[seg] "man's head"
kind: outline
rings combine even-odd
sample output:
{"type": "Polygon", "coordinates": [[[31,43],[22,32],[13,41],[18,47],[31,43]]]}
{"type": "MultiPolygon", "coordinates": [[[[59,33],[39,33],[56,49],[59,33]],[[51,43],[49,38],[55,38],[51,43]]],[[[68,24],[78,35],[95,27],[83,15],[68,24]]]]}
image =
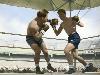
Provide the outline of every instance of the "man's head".
{"type": "Polygon", "coordinates": [[[66,11],[63,9],[59,9],[57,13],[60,14],[58,13],[62,13],[66,14],[66,11]]]}
{"type": "Polygon", "coordinates": [[[37,12],[37,17],[46,17],[49,12],[45,9],[43,9],[37,12]]]}
{"type": "Polygon", "coordinates": [[[49,12],[45,9],[43,9],[37,12],[37,16],[39,19],[40,17],[42,21],[46,22],[47,20],[47,16],[49,12]]]}
{"type": "Polygon", "coordinates": [[[41,10],[47,14],[50,13],[45,9],[43,9],[41,10]]]}
{"type": "Polygon", "coordinates": [[[57,12],[61,20],[63,20],[66,16],[66,11],[63,9],[59,9],[58,12],[57,12]]]}

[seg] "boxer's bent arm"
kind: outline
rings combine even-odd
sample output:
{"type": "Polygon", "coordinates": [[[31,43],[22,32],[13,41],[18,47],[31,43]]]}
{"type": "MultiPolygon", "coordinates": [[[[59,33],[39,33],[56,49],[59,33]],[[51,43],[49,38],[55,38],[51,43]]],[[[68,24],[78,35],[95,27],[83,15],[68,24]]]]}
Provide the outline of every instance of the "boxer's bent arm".
{"type": "Polygon", "coordinates": [[[49,25],[48,27],[47,23],[43,29],[45,32],[49,29],[49,25]]]}
{"type": "Polygon", "coordinates": [[[56,30],[56,28],[53,29],[57,37],[59,34],[60,34],[63,28],[61,24],[58,30],[56,30]]]}
{"type": "Polygon", "coordinates": [[[36,40],[40,40],[41,39],[43,34],[39,32],[36,28],[32,27],[31,28],[31,33],[36,40]]]}
{"type": "Polygon", "coordinates": [[[78,21],[77,24],[78,26],[83,27],[84,27],[84,24],[80,21],[78,21]]]}

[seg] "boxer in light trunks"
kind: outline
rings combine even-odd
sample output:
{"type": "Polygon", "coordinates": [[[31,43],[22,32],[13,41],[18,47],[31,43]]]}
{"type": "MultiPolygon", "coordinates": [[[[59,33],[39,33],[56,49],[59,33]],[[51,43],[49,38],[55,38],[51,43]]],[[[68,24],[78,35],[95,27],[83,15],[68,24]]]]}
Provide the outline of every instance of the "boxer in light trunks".
{"type": "Polygon", "coordinates": [[[85,66],[85,68],[83,72],[89,71],[93,71],[91,67],[91,69],[88,68],[90,68],[89,64],[86,63],[82,57],[78,56],[77,51],[76,53],[76,49],[77,49],[80,42],[80,37],[76,30],[76,25],[81,26],[79,27],[84,27],[84,25],[80,20],[79,22],[79,17],[76,16],[72,17],[66,17],[66,11],[63,9],[59,9],[58,12],[57,12],[60,18],[63,22],[61,23],[59,28],[57,29],[56,30],[56,25],[54,26],[52,26],[54,31],[57,37],[61,32],[63,28],[68,35],[68,43],[65,48],[64,51],[66,57],[69,65],[69,69],[66,73],[65,71],[65,74],[71,74],[75,72],[75,69],[73,65],[73,59],[76,59],[85,66]]]}
{"type": "Polygon", "coordinates": [[[26,40],[27,42],[34,51],[35,53],[34,59],[36,68],[36,73],[39,74],[43,74],[45,73],[41,71],[39,66],[40,56],[41,50],[43,52],[45,59],[47,63],[47,69],[52,70],[50,71],[56,72],[56,69],[53,68],[50,63],[50,58],[49,57],[47,48],[42,38],[43,34],[44,36],[44,32],[46,32],[49,28],[49,26],[44,23],[47,22],[47,18],[48,12],[46,9],[44,9],[37,12],[37,17],[30,22],[27,29],[27,33],[26,40]]]}

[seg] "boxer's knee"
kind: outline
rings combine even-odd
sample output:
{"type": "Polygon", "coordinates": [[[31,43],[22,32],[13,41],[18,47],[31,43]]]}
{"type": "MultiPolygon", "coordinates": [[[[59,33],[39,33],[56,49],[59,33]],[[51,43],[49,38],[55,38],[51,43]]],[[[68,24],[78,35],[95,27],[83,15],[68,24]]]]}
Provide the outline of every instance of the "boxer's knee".
{"type": "Polygon", "coordinates": [[[67,54],[69,54],[69,50],[68,49],[64,49],[64,53],[67,54]]]}

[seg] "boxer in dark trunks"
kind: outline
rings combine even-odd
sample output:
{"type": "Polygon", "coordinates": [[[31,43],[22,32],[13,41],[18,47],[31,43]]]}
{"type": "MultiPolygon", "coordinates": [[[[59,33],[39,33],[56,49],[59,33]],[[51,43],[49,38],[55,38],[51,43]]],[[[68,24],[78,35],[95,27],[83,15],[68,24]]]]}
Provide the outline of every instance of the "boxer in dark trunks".
{"type": "Polygon", "coordinates": [[[47,63],[47,69],[52,70],[54,72],[56,72],[56,69],[53,68],[50,63],[50,58],[49,57],[47,48],[44,42],[43,41],[42,37],[45,31],[46,32],[49,28],[49,26],[44,23],[47,22],[47,17],[48,11],[45,9],[42,10],[38,11],[37,13],[37,17],[30,22],[27,29],[27,33],[26,40],[27,42],[34,51],[35,53],[34,59],[36,68],[36,73],[39,74],[45,74],[40,70],[39,63],[40,59],[40,55],[41,51],[43,52],[45,59],[47,63]]]}
{"type": "Polygon", "coordinates": [[[52,26],[54,31],[57,37],[61,32],[63,28],[68,35],[68,43],[65,48],[64,51],[66,57],[69,65],[69,69],[66,73],[65,71],[65,74],[71,74],[75,72],[75,69],[73,65],[73,59],[76,59],[85,66],[84,72],[89,71],[93,71],[91,67],[91,69],[88,68],[90,67],[89,64],[86,63],[82,57],[78,56],[77,51],[76,53],[76,49],[77,49],[80,42],[80,37],[78,33],[76,31],[76,25],[81,26],[79,27],[84,27],[84,25],[80,20],[79,22],[79,17],[76,16],[72,17],[66,17],[66,11],[63,9],[59,9],[58,12],[57,12],[60,18],[63,22],[61,23],[59,28],[57,29],[56,30],[56,25],[52,26]]]}

